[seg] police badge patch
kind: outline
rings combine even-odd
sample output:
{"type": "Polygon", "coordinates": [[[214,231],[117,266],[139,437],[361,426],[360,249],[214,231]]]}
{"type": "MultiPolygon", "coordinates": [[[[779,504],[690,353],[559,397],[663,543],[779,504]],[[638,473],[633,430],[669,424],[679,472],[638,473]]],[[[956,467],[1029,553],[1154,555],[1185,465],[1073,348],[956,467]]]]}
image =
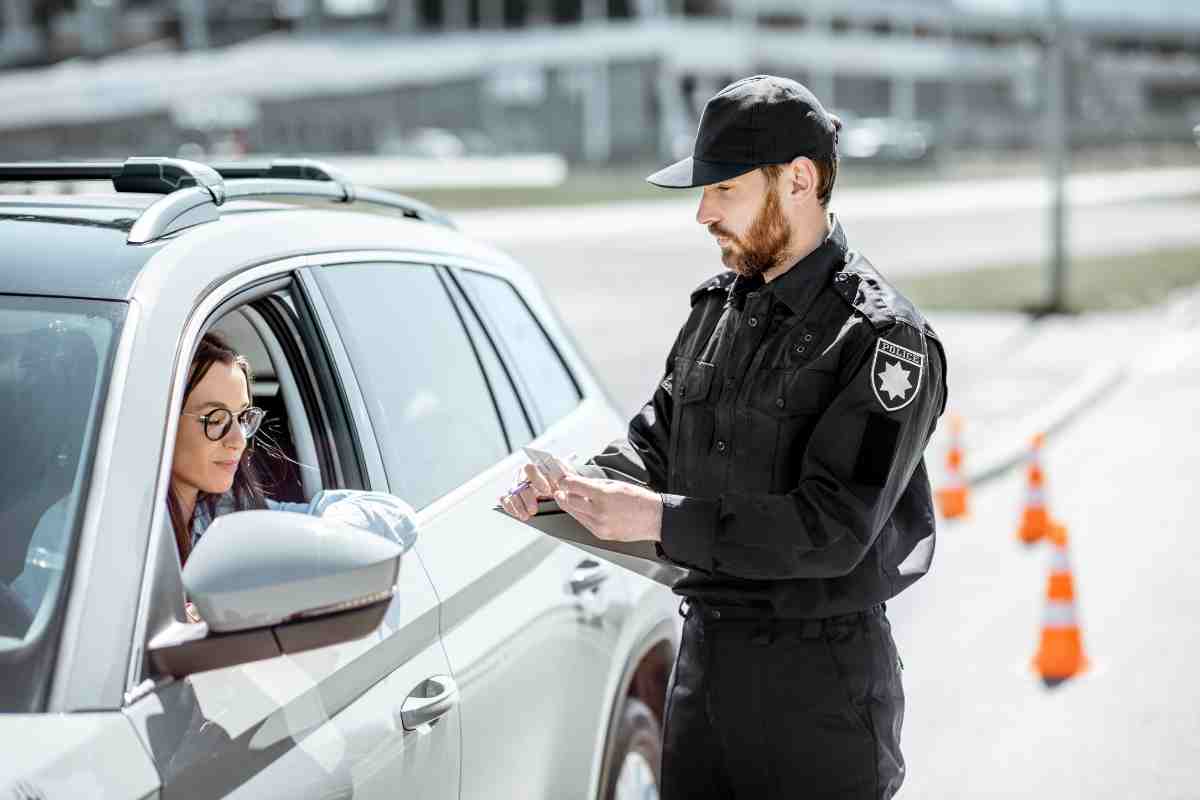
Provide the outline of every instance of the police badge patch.
{"type": "Polygon", "coordinates": [[[872,387],[879,402],[888,411],[896,411],[905,407],[916,397],[921,384],[924,356],[921,354],[881,338],[877,342],[872,368],[872,387]]]}

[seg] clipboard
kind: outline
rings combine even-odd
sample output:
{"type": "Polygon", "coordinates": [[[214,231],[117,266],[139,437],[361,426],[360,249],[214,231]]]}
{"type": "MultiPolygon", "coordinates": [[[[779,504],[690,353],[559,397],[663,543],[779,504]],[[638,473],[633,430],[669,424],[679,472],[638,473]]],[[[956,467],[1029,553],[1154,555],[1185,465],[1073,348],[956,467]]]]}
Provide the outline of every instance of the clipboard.
{"type": "MultiPolygon", "coordinates": [[[[601,539],[596,537],[568,513],[562,510],[553,499],[541,499],[538,504],[538,512],[524,523],[542,533],[567,543],[597,558],[624,568],[671,588],[689,573],[688,569],[659,558],[653,542],[649,541],[620,542],[601,539]]],[[[507,518],[520,522],[497,505],[492,508],[507,518]]]]}

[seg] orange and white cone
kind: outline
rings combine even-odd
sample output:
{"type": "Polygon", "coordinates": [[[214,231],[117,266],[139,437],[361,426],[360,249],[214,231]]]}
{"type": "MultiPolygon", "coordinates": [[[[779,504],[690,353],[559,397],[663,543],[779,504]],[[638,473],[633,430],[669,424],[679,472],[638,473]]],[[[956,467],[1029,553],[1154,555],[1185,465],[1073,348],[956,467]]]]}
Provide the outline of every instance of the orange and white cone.
{"type": "Polygon", "coordinates": [[[950,519],[965,517],[968,512],[969,490],[962,472],[963,465],[962,432],[962,417],[955,416],[951,419],[950,440],[946,470],[947,480],[945,486],[938,490],[937,499],[943,518],[950,519]]]}
{"type": "Polygon", "coordinates": [[[1053,688],[1084,671],[1088,665],[1083,651],[1082,638],[1076,608],[1072,574],[1069,565],[1066,528],[1055,523],[1049,535],[1053,545],[1045,608],[1038,651],[1033,661],[1034,668],[1048,688],[1053,688]]]}
{"type": "Polygon", "coordinates": [[[1025,544],[1032,544],[1049,535],[1052,523],[1047,507],[1045,477],[1041,464],[1040,453],[1044,439],[1043,435],[1039,434],[1033,439],[1028,459],[1027,476],[1027,493],[1017,537],[1025,544]]]}

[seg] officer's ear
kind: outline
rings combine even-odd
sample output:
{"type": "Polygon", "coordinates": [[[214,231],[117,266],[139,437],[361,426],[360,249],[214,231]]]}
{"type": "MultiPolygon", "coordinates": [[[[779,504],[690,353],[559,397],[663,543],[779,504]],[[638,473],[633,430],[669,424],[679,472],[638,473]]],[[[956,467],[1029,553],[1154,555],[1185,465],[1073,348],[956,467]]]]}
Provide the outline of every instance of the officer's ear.
{"type": "Polygon", "coordinates": [[[815,198],[820,176],[816,164],[809,157],[797,157],[786,165],[783,178],[786,182],[784,188],[784,197],[793,202],[802,202],[811,197],[815,198]]]}

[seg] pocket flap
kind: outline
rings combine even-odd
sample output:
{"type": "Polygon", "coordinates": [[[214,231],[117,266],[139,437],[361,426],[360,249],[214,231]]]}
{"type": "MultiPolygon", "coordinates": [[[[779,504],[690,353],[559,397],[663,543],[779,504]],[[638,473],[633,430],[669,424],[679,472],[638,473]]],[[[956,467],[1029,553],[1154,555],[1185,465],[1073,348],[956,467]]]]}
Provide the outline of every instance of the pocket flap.
{"type": "Polygon", "coordinates": [[[677,360],[676,373],[677,399],[681,404],[695,402],[707,398],[715,370],[715,365],[711,363],[689,359],[681,358],[677,360]]]}
{"type": "Polygon", "coordinates": [[[817,413],[824,409],[830,400],[834,385],[834,374],[805,368],[791,369],[765,370],[751,401],[753,406],[771,415],[784,417],[817,413]]]}

